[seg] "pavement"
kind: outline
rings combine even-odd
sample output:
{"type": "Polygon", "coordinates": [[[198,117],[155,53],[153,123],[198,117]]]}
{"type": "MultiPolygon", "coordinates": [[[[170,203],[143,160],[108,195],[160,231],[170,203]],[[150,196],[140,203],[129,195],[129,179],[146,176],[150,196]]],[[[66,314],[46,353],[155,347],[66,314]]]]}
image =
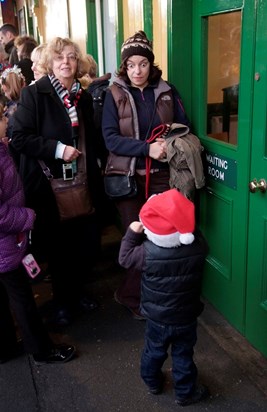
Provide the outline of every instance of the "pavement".
{"type": "MultiPolygon", "coordinates": [[[[71,361],[65,364],[35,366],[30,355],[24,355],[5,364],[0,365],[0,412],[142,412],[166,412],[180,410],[188,412],[198,411],[227,412],[267,412],[267,360],[257,351],[207,302],[203,313],[199,319],[198,340],[195,349],[195,359],[199,372],[199,380],[210,388],[211,395],[207,400],[183,408],[175,404],[171,375],[171,360],[169,356],[162,369],[167,379],[162,395],[150,395],[140,377],[139,367],[144,335],[145,322],[134,320],[128,310],[115,302],[113,294],[124,275],[124,271],[117,263],[120,235],[115,226],[106,227],[103,236],[103,255],[95,270],[88,286],[88,291],[101,303],[99,308],[87,314],[80,313],[70,326],[49,330],[53,338],[57,343],[66,342],[76,345],[78,355],[71,361]]],[[[36,301],[41,312],[46,307],[51,297],[51,287],[49,283],[41,282],[33,286],[36,301]]]]}

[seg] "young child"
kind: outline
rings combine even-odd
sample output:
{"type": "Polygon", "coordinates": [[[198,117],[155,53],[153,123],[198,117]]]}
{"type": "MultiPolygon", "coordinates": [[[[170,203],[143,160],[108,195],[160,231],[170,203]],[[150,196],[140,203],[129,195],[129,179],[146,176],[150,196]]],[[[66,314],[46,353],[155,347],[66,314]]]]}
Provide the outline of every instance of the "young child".
{"type": "Polygon", "coordinates": [[[24,197],[23,188],[13,160],[8,151],[8,144],[5,139],[7,126],[7,119],[4,115],[4,107],[0,105],[0,336],[0,364],[16,357],[23,353],[22,349],[33,355],[33,359],[37,364],[48,363],[63,363],[73,358],[76,349],[70,345],[55,345],[51,340],[43,324],[38,312],[27,274],[21,262],[27,251],[29,230],[33,229],[35,218],[35,212],[31,209],[24,207],[24,197]],[[16,330],[13,318],[14,313],[23,342],[23,347],[18,343],[16,330]],[[10,306],[12,307],[13,313],[11,311],[10,306]]]}
{"type": "Polygon", "coordinates": [[[176,401],[179,405],[184,406],[199,402],[209,396],[209,391],[205,386],[197,383],[197,368],[193,359],[194,349],[197,339],[197,318],[203,310],[204,304],[200,301],[201,285],[203,269],[208,250],[208,246],[200,231],[195,231],[195,213],[194,204],[175,189],[171,189],[148,199],[140,211],[140,222],[136,221],[132,222],[122,240],[119,255],[119,263],[126,268],[136,268],[142,272],[140,312],[146,319],[145,343],[141,359],[141,376],[152,394],[159,394],[163,389],[164,377],[162,371],[162,367],[168,356],[168,349],[171,344],[172,364],[172,372],[176,401]]]}
{"type": "Polygon", "coordinates": [[[7,136],[10,140],[12,136],[13,125],[14,119],[13,121],[13,116],[17,108],[18,103],[20,96],[22,88],[25,87],[25,79],[22,73],[20,68],[15,65],[14,67],[8,68],[2,73],[1,78],[1,88],[2,92],[6,98],[7,102],[5,110],[5,115],[8,119],[7,136]]]}

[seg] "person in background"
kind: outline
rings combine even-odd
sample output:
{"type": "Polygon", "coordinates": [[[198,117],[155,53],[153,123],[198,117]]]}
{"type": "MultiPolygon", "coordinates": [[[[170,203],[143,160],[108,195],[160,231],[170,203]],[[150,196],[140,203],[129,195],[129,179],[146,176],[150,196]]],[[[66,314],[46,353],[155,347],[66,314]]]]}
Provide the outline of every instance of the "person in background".
{"type": "MultiPolygon", "coordinates": [[[[81,80],[84,89],[93,97],[94,119],[96,131],[96,140],[98,156],[98,163],[101,169],[102,175],[103,177],[105,169],[108,152],[106,148],[102,133],[102,120],[103,106],[107,88],[108,88],[111,76],[111,73],[107,73],[101,77],[97,77],[98,71],[98,66],[92,55],[88,54],[86,56],[89,63],[89,71],[81,80]]],[[[117,213],[114,204],[107,196],[104,189],[104,183],[102,180],[102,199],[100,203],[100,207],[101,225],[103,229],[107,226],[115,222],[117,213]]]]}
{"type": "Polygon", "coordinates": [[[14,67],[8,68],[2,73],[1,78],[1,87],[2,91],[7,99],[6,109],[5,110],[5,114],[8,120],[7,135],[8,139],[10,140],[12,136],[13,124],[13,115],[17,108],[18,100],[19,100],[22,88],[25,87],[25,79],[22,73],[20,68],[15,65],[14,67]]]}
{"type": "Polygon", "coordinates": [[[23,187],[12,158],[9,154],[7,145],[5,142],[7,119],[4,115],[4,108],[0,104],[0,329],[1,333],[0,346],[0,365],[24,353],[24,350],[33,356],[33,360],[38,364],[47,363],[64,363],[74,358],[75,350],[74,346],[64,344],[58,345],[54,344],[44,326],[38,312],[28,277],[21,261],[27,252],[29,231],[33,229],[36,216],[34,210],[25,207],[23,187]],[[23,341],[18,340],[13,314],[23,341]]]}
{"type": "Polygon", "coordinates": [[[26,36],[17,36],[14,42],[14,44],[17,50],[18,58],[19,59],[18,66],[21,70],[25,78],[26,85],[29,85],[34,79],[34,74],[32,70],[32,65],[31,54],[33,50],[37,47],[37,43],[35,39],[31,36],[24,35],[26,36]]]}
{"type": "MultiPolygon", "coordinates": [[[[8,62],[8,56],[6,52],[5,51],[4,47],[0,42],[0,77],[4,71],[10,66],[8,62]]],[[[8,100],[4,94],[2,89],[0,87],[0,104],[4,107],[5,107],[8,101],[8,100]]]]}
{"type": "Polygon", "coordinates": [[[33,84],[23,89],[15,116],[11,145],[20,155],[20,173],[24,186],[27,206],[34,209],[37,216],[35,229],[32,233],[32,246],[35,256],[44,255],[40,257],[48,266],[51,274],[54,309],[54,322],[59,325],[69,325],[78,310],[89,311],[97,307],[97,302],[86,294],[86,288],[92,268],[98,256],[101,238],[97,216],[99,179],[101,178],[94,146],[95,135],[92,97],[82,89],[77,78],[82,77],[88,70],[88,64],[78,45],[69,39],[56,37],[47,44],[42,60],[41,65],[48,73],[33,84]],[[77,160],[82,154],[86,160],[89,187],[96,211],[90,215],[64,221],[60,221],[57,205],[49,182],[43,172],[38,160],[43,160],[55,178],[63,178],[63,164],[71,162],[74,173],[77,166],[77,160]],[[77,149],[81,135],[85,136],[86,151],[82,153],[77,149]]]}
{"type": "MultiPolygon", "coordinates": [[[[113,83],[107,90],[103,109],[102,128],[103,135],[107,149],[114,155],[114,170],[122,170],[122,165],[116,160],[116,156],[124,156],[136,159],[135,174],[137,186],[137,196],[127,199],[122,199],[115,202],[121,219],[123,230],[126,231],[130,223],[138,218],[139,210],[146,200],[146,158],[151,158],[149,196],[169,189],[169,167],[167,162],[160,162],[166,155],[166,142],[162,137],[151,143],[147,142],[153,128],[163,123],[170,123],[174,122],[189,125],[189,121],[187,117],[179,94],[174,86],[161,79],[162,72],[154,62],[154,55],[151,42],[143,31],[139,31],[125,41],[121,49],[121,63],[113,83]]],[[[144,318],[139,314],[140,296],[140,273],[131,268],[127,272],[123,282],[115,292],[114,297],[117,302],[123,305],[131,311],[134,318],[140,320],[144,318]]]]}
{"type": "Polygon", "coordinates": [[[89,68],[88,72],[83,77],[79,79],[83,88],[89,93],[90,93],[93,98],[94,116],[95,126],[97,134],[97,141],[99,157],[98,161],[102,171],[104,171],[108,152],[106,148],[102,133],[102,117],[103,107],[106,91],[110,83],[111,73],[107,73],[100,77],[97,77],[98,71],[98,66],[95,60],[92,55],[88,54],[87,53],[86,57],[89,63],[89,68]]]}
{"type": "Polygon", "coordinates": [[[15,39],[18,35],[18,31],[16,27],[12,24],[8,23],[4,23],[0,28],[0,41],[9,57],[8,60],[10,66],[12,66],[16,64],[18,64],[19,59],[18,58],[16,47],[14,45],[14,41],[15,39]]]}
{"type": "Polygon", "coordinates": [[[6,68],[10,67],[9,63],[8,62],[8,56],[6,52],[5,51],[4,47],[0,42],[0,74],[2,74],[2,73],[6,68]]]}
{"type": "Polygon", "coordinates": [[[99,143],[99,151],[101,154],[101,169],[104,170],[105,168],[107,156],[108,152],[105,146],[102,133],[102,122],[103,106],[107,89],[109,85],[111,77],[111,73],[107,73],[100,77],[97,77],[98,71],[98,66],[95,60],[92,55],[88,54],[87,56],[90,66],[88,74],[89,78],[89,82],[87,90],[93,97],[94,115],[95,124],[99,143]]]}
{"type": "Polygon", "coordinates": [[[168,350],[171,345],[172,371],[176,401],[179,405],[184,406],[199,402],[209,396],[209,390],[203,385],[197,383],[198,371],[193,359],[194,347],[197,341],[197,319],[203,310],[204,306],[200,299],[202,278],[205,261],[208,251],[208,246],[200,231],[195,230],[195,209],[194,204],[176,189],[171,189],[160,194],[152,196],[142,207],[140,213],[140,221],[135,221],[131,223],[121,243],[119,255],[119,263],[125,268],[134,267],[142,272],[141,300],[141,312],[146,319],[145,341],[141,359],[141,376],[151,393],[156,395],[162,392],[164,385],[164,376],[161,368],[168,356],[168,350]]]}
{"type": "Polygon", "coordinates": [[[34,79],[33,82],[40,79],[42,77],[47,74],[47,72],[45,68],[40,65],[40,62],[42,58],[42,55],[45,49],[46,45],[47,44],[41,44],[34,48],[31,54],[31,58],[32,64],[31,69],[33,72],[34,79]]]}

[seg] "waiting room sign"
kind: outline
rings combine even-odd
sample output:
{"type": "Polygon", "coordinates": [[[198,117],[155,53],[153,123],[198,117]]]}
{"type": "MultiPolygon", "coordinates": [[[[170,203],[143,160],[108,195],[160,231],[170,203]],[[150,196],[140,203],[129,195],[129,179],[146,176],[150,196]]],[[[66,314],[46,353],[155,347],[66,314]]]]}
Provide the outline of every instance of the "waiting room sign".
{"type": "Polygon", "coordinates": [[[235,190],[237,189],[237,165],[235,160],[220,155],[212,152],[206,151],[205,154],[205,165],[204,163],[206,177],[216,181],[225,185],[235,190]]]}

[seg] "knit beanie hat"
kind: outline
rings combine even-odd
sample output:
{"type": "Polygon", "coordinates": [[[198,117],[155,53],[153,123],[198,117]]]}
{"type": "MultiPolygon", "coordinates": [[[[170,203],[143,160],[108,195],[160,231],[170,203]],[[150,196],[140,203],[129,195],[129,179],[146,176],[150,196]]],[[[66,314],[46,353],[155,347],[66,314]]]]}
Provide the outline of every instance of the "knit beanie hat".
{"type": "Polygon", "coordinates": [[[175,189],[171,189],[160,194],[151,196],[141,209],[139,216],[144,228],[144,232],[148,238],[150,240],[158,246],[169,248],[179,246],[182,244],[188,245],[194,241],[194,236],[192,233],[195,228],[195,208],[193,203],[180,192],[175,189]]]}
{"type": "Polygon", "coordinates": [[[148,40],[147,36],[146,36],[145,32],[140,30],[123,42],[121,49],[121,60],[122,62],[126,60],[130,57],[134,55],[138,55],[146,57],[149,61],[149,62],[153,63],[154,61],[154,57],[152,45],[152,41],[148,40]]]}

